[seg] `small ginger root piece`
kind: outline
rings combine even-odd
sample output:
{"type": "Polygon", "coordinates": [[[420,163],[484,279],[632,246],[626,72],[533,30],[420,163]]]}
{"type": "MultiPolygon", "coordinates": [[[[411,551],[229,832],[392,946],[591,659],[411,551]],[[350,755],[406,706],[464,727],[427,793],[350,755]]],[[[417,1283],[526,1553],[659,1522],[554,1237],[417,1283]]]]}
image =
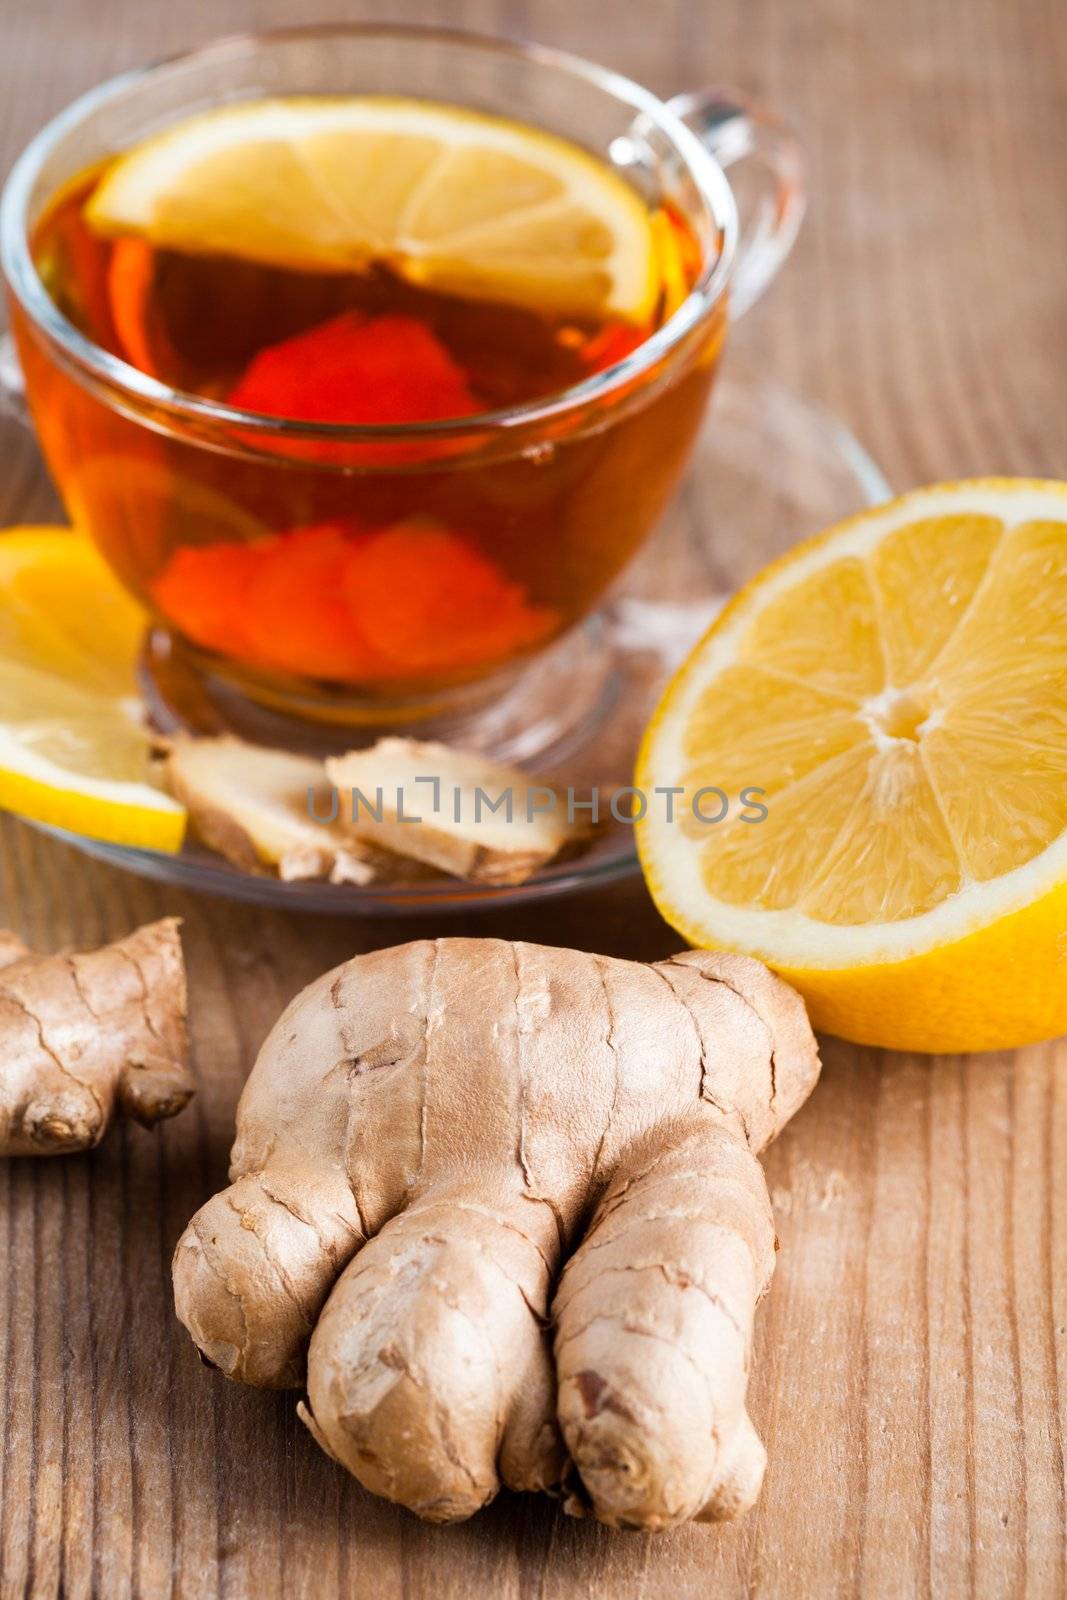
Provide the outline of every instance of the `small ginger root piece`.
{"type": "Polygon", "coordinates": [[[165,777],[172,794],[186,806],[195,831],[202,841],[244,871],[277,873],[282,880],[319,879],[366,885],[376,874],[363,848],[334,822],[324,820],[331,811],[326,770],[319,760],[250,744],[232,736],[202,737],[177,736],[166,755],[165,777]]]}
{"type": "Polygon", "coordinates": [[[653,1529],[738,1515],[758,1497],[766,1456],[744,1408],[755,1308],[773,1273],[776,1237],[758,1155],[813,1089],[820,1063],[800,997],[755,961],[726,953],[690,952],[650,965],[490,938],[421,941],[357,957],[309,986],[285,1011],[264,1045],[239,1104],[230,1186],[196,1213],[173,1258],[177,1313],[206,1358],[232,1378],[259,1386],[307,1386],[300,1412],[320,1444],[368,1488],[436,1522],[467,1518],[501,1488],[556,1490],[609,1525],[653,1529]]]}
{"type": "Polygon", "coordinates": [[[187,1065],[185,976],[177,920],[168,919],[143,927],[116,943],[83,954],[46,956],[33,953],[10,933],[0,933],[0,1156],[56,1154],[89,1149],[101,1140],[116,1110],[148,1127],[181,1111],[195,1090],[187,1065]]]}
{"type": "Polygon", "coordinates": [[[522,770],[490,763],[485,757],[437,743],[424,743],[402,738],[383,738],[374,747],[326,760],[327,774],[340,793],[340,820],[359,841],[420,861],[461,879],[505,885],[522,883],[570,843],[588,836],[586,823],[568,819],[566,801],[552,786],[535,784],[522,770]]]}

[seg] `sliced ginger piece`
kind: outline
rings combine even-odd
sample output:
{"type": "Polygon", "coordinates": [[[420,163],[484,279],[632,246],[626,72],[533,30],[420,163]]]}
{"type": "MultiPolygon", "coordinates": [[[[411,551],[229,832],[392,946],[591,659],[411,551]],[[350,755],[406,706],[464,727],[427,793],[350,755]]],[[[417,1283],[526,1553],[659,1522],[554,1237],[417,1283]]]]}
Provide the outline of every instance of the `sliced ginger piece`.
{"type": "Polygon", "coordinates": [[[141,928],[122,940],[98,950],[76,955],[37,955],[11,933],[0,933],[0,1156],[57,1154],[88,1149],[98,1144],[116,1114],[128,1116],[148,1127],[179,1112],[195,1091],[187,1063],[185,976],[177,920],[168,919],[141,928]]]}
{"type": "Polygon", "coordinates": [[[552,786],[536,784],[521,770],[489,762],[485,757],[436,743],[423,743],[401,738],[385,738],[369,749],[326,760],[327,774],[340,792],[340,814],[345,825],[358,840],[428,864],[454,876],[487,883],[516,884],[524,881],[568,846],[589,836],[586,823],[569,819],[566,801],[552,786]]]}
{"type": "Polygon", "coordinates": [[[172,791],[186,807],[197,835],[234,865],[248,872],[275,872],[283,880],[317,879],[364,884],[375,876],[374,868],[356,839],[346,835],[336,823],[317,819],[330,814],[331,804],[325,767],[316,759],[254,745],[231,736],[203,738],[182,735],[175,740],[166,759],[166,778],[172,791]]]}

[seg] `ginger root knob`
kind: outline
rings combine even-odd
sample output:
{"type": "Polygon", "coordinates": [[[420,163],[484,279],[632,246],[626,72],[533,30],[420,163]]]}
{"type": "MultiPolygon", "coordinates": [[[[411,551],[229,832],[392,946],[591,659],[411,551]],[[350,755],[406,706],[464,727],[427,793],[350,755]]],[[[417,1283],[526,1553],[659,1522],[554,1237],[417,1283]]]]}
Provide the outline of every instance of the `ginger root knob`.
{"type": "Polygon", "coordinates": [[[187,1063],[185,976],[177,920],[166,918],[104,948],[83,954],[44,956],[33,953],[11,933],[0,933],[0,1156],[59,1154],[91,1148],[101,1140],[116,1111],[149,1126],[180,1111],[195,1091],[187,1063]]]}

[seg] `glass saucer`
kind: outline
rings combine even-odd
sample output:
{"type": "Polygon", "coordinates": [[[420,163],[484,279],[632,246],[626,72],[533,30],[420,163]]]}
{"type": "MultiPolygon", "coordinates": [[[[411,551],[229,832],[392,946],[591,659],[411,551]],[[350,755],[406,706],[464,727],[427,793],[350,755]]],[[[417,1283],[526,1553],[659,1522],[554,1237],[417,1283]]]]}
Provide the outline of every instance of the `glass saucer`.
{"type": "MultiPolygon", "coordinates": [[[[573,786],[580,799],[598,787],[604,813],[612,791],[630,783],[638,742],[666,679],[727,599],[764,564],[813,532],[890,495],[890,485],[855,437],[835,418],[779,385],[728,361],[682,490],[656,533],[599,613],[532,668],[560,693],[581,700],[583,710],[563,739],[540,739],[536,728],[522,727],[494,742],[494,754],[529,766],[551,781],[573,786]]],[[[227,898],[307,912],[382,916],[503,906],[559,895],[613,881],[638,869],[631,826],[611,819],[590,848],[577,858],[549,865],[520,886],[480,885],[448,878],[357,886],[285,881],[241,871],[194,842],[174,856],[133,849],[48,829],[83,852],[146,877],[227,898]]],[[[499,708],[506,732],[507,701],[499,708]]]]}

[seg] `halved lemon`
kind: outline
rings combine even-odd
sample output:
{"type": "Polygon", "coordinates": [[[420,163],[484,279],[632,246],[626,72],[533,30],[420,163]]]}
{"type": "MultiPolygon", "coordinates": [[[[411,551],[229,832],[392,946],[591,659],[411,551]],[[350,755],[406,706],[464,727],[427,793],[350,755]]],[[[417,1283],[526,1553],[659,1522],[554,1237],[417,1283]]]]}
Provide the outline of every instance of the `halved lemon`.
{"type": "Polygon", "coordinates": [[[373,97],[296,97],[243,102],[195,115],[134,147],[106,172],[85,211],[88,222],[101,233],[142,235],[155,246],[305,269],[348,272],[372,261],[388,263],[406,278],[441,290],[572,314],[611,315],[642,323],[652,312],[658,286],[657,255],[648,210],[631,186],[605,163],[563,138],[504,119],[427,101],[373,97]]]}
{"type": "Polygon", "coordinates": [[[639,850],[650,889],[663,915],[695,946],[726,946],[760,956],[802,990],[817,1026],[863,1043],[926,1051],[960,1051],[1014,1046],[1067,1031],[1067,485],[1023,480],[982,480],[921,490],[832,528],[763,572],[728,606],[669,686],[643,741],[635,782],[654,800],[654,787],[679,786],[674,823],[653,803],[638,828],[639,850]],[[697,820],[719,816],[723,802],[700,788],[724,790],[731,806],[723,822],[697,820]]]}
{"type": "Polygon", "coordinates": [[[133,668],[146,620],[85,537],[62,528],[22,528],[0,532],[0,807],[37,821],[110,842],[165,851],[180,849],[185,830],[185,810],[152,782],[149,739],[143,723],[133,668]]]}

